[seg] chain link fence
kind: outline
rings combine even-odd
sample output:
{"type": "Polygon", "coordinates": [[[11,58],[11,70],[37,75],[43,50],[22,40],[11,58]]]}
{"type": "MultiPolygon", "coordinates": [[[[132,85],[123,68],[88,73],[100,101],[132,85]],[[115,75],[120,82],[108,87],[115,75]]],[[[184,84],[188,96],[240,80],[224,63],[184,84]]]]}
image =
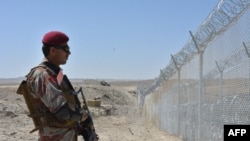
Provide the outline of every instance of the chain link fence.
{"type": "Polygon", "coordinates": [[[223,127],[227,124],[250,124],[250,33],[250,0],[221,0],[204,22],[199,26],[195,32],[189,32],[190,38],[179,52],[171,56],[172,58],[166,67],[160,71],[159,75],[149,87],[143,88],[138,88],[138,101],[142,110],[142,114],[149,118],[149,120],[161,129],[167,132],[181,137],[186,141],[223,141],[223,127]]]}

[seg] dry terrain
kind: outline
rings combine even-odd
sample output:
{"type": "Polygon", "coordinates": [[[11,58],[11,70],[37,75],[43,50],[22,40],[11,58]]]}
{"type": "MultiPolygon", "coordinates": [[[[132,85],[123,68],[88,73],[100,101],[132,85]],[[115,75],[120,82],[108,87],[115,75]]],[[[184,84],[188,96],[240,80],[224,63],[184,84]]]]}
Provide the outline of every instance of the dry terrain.
{"type": "MultiPolygon", "coordinates": [[[[100,137],[100,141],[158,141],[156,140],[165,141],[180,141],[182,140],[174,136],[168,134],[156,128],[148,122],[144,120],[144,118],[140,116],[139,111],[137,104],[137,96],[136,89],[138,85],[144,85],[150,82],[146,81],[137,81],[139,82],[131,81],[108,81],[112,86],[104,86],[100,85],[99,81],[87,80],[84,81],[80,80],[74,80],[73,84],[76,88],[83,87],[83,91],[87,99],[93,99],[97,97],[101,100],[101,107],[89,107],[91,111],[93,117],[96,130],[100,137]]],[[[29,131],[33,128],[33,124],[31,119],[27,116],[28,112],[26,105],[22,96],[16,94],[16,91],[18,84],[11,81],[3,80],[5,81],[0,81],[0,141],[33,141],[37,140],[37,132],[30,134],[29,131]]],[[[82,141],[81,137],[79,137],[79,141],[82,141]]],[[[80,100],[81,98],[80,94],[79,96],[80,100]]]]}

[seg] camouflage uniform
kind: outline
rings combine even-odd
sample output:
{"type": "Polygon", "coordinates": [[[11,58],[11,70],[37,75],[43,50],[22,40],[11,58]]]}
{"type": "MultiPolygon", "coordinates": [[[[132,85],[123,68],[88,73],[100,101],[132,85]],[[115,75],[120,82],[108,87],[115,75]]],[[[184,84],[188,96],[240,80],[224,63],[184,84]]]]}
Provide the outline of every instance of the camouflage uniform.
{"type": "MultiPolygon", "coordinates": [[[[52,115],[55,113],[66,103],[69,103],[67,98],[64,95],[60,87],[61,80],[57,79],[63,74],[59,74],[59,73],[61,69],[58,67],[52,66],[52,70],[50,66],[50,69],[43,67],[39,66],[34,68],[33,68],[27,76],[27,80],[30,91],[32,94],[34,98],[38,100],[37,104],[41,107],[39,113],[41,114],[42,128],[39,129],[39,134],[40,138],[39,141],[77,141],[77,136],[75,124],[76,121],[72,122],[64,127],[63,123],[68,123],[68,121],[58,122],[63,126],[61,127],[57,127],[53,125],[58,119],[52,115]],[[41,113],[45,113],[47,115],[42,115],[41,113]]],[[[71,109],[75,111],[75,105],[71,104],[69,104],[71,109]]],[[[44,61],[47,62],[46,58],[44,61]]]]}

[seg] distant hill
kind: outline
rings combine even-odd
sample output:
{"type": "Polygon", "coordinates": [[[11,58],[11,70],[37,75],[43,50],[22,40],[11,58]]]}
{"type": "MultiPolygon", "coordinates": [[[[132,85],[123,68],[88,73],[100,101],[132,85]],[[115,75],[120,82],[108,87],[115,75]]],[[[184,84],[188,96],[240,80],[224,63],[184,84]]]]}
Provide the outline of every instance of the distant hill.
{"type": "Polygon", "coordinates": [[[0,78],[0,85],[15,85],[21,83],[19,82],[23,82],[21,81],[25,79],[24,77],[19,77],[17,78],[0,78]]]}
{"type": "MultiPolygon", "coordinates": [[[[119,86],[130,85],[136,85],[138,86],[145,85],[143,86],[151,84],[153,81],[153,79],[143,80],[128,80],[112,79],[106,79],[104,80],[106,81],[112,85],[113,84],[117,85],[117,86],[121,85],[119,86]]],[[[23,81],[24,79],[25,81],[25,77],[20,77],[16,78],[0,78],[0,85],[16,85],[23,81]]],[[[74,78],[75,79],[70,79],[72,83],[76,83],[91,84],[98,84],[98,85],[101,83],[99,82],[105,79],[80,79],[74,78]]]]}

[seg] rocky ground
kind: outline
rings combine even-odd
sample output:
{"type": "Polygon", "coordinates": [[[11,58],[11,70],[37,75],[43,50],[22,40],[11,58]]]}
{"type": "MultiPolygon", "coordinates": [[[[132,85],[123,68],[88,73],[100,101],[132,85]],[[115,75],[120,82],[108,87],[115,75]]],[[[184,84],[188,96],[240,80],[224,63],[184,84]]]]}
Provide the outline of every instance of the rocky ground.
{"type": "MultiPolygon", "coordinates": [[[[139,111],[137,104],[137,96],[136,89],[139,82],[125,81],[113,82],[115,81],[110,82],[111,86],[104,86],[100,85],[99,81],[79,81],[74,82],[73,84],[76,88],[83,87],[83,91],[86,99],[90,99],[99,98],[101,101],[101,107],[89,107],[95,124],[96,131],[100,137],[100,141],[155,141],[159,140],[164,141],[183,141],[177,137],[171,135],[156,128],[142,117],[140,116],[139,111]]],[[[30,134],[29,131],[34,127],[31,119],[27,115],[28,111],[23,98],[22,95],[16,95],[17,85],[15,84],[8,84],[0,83],[0,141],[32,141],[37,140],[37,132],[30,134]]],[[[79,137],[79,141],[82,141],[81,137],[79,137]]],[[[81,97],[79,94],[79,100],[81,97]]]]}

